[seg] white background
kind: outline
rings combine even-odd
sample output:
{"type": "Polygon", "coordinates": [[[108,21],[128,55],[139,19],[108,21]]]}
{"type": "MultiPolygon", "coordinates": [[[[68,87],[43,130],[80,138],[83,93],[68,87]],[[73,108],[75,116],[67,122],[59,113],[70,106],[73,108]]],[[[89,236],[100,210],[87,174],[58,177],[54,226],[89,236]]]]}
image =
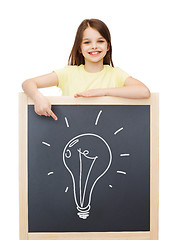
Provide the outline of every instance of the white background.
{"type": "MultiPolygon", "coordinates": [[[[1,235],[4,239],[18,239],[18,214],[19,210],[18,201],[18,92],[22,91],[21,84],[24,80],[51,72],[51,71],[65,66],[73,44],[77,28],[84,18],[98,18],[105,22],[111,31],[112,39],[114,65],[118,66],[147,85],[152,92],[160,92],[160,194],[159,221],[159,240],[176,239],[178,235],[179,196],[178,191],[179,178],[178,173],[179,164],[178,149],[179,120],[178,107],[178,93],[179,37],[178,33],[179,9],[177,1],[155,0],[120,0],[100,1],[92,0],[86,1],[78,0],[74,1],[46,0],[19,0],[13,1],[7,0],[0,3],[0,31],[1,35],[0,42],[0,58],[1,62],[0,69],[1,106],[0,145],[1,149],[0,168],[0,201],[1,235]]],[[[60,91],[56,88],[51,88],[43,93],[49,95],[58,95],[60,91]]]]}

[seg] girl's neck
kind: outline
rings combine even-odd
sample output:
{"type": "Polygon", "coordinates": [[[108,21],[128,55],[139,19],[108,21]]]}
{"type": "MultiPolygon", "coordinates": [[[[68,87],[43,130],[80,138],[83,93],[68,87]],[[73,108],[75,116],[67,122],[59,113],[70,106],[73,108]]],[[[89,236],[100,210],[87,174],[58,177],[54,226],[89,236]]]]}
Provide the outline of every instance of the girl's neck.
{"type": "Polygon", "coordinates": [[[95,63],[89,62],[85,62],[84,68],[85,70],[86,71],[90,73],[94,73],[102,71],[104,68],[103,62],[95,63]]]}

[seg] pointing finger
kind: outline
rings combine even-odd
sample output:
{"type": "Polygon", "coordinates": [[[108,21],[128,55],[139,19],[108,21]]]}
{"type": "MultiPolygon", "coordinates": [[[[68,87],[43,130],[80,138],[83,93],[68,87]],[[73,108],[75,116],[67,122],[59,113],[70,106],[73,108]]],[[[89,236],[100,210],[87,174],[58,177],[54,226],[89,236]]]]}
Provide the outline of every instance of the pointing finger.
{"type": "Polygon", "coordinates": [[[50,111],[50,115],[54,120],[58,120],[57,116],[52,112],[54,111],[50,111]]]}

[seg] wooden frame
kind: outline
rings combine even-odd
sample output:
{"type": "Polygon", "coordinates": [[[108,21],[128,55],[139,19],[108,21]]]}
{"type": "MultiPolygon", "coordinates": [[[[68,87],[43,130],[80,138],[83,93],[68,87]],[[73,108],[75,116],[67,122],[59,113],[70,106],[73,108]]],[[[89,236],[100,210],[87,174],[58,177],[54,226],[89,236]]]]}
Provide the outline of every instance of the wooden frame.
{"type": "Polygon", "coordinates": [[[29,98],[23,93],[20,93],[19,96],[19,210],[20,230],[19,235],[21,240],[42,240],[48,239],[59,240],[64,239],[71,240],[69,239],[77,240],[81,239],[86,240],[110,240],[114,239],[127,240],[158,240],[158,220],[159,198],[159,101],[159,97],[157,93],[153,93],[149,99],[140,99],[138,100],[124,99],[116,97],[87,98],[59,97],[47,97],[53,105],[61,104],[65,105],[89,105],[93,105],[97,104],[106,105],[150,105],[150,231],[134,232],[103,232],[95,233],[91,232],[83,233],[28,233],[28,173],[27,166],[28,161],[27,156],[28,156],[27,141],[27,105],[33,105],[33,101],[29,98]]]}

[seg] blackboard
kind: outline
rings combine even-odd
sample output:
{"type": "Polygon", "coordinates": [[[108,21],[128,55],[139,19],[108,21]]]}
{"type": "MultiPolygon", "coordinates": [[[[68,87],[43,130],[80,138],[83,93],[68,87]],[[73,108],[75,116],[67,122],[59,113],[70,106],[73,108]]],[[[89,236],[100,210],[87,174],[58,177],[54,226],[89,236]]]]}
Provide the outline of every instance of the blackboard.
{"type": "Polygon", "coordinates": [[[59,105],[53,105],[52,109],[58,117],[58,121],[42,116],[38,116],[34,111],[34,105],[28,105],[28,232],[109,232],[132,231],[150,231],[150,105],[59,105]],[[76,190],[74,195],[74,185],[76,190]],[[76,202],[78,202],[78,210],[76,202]]]}

